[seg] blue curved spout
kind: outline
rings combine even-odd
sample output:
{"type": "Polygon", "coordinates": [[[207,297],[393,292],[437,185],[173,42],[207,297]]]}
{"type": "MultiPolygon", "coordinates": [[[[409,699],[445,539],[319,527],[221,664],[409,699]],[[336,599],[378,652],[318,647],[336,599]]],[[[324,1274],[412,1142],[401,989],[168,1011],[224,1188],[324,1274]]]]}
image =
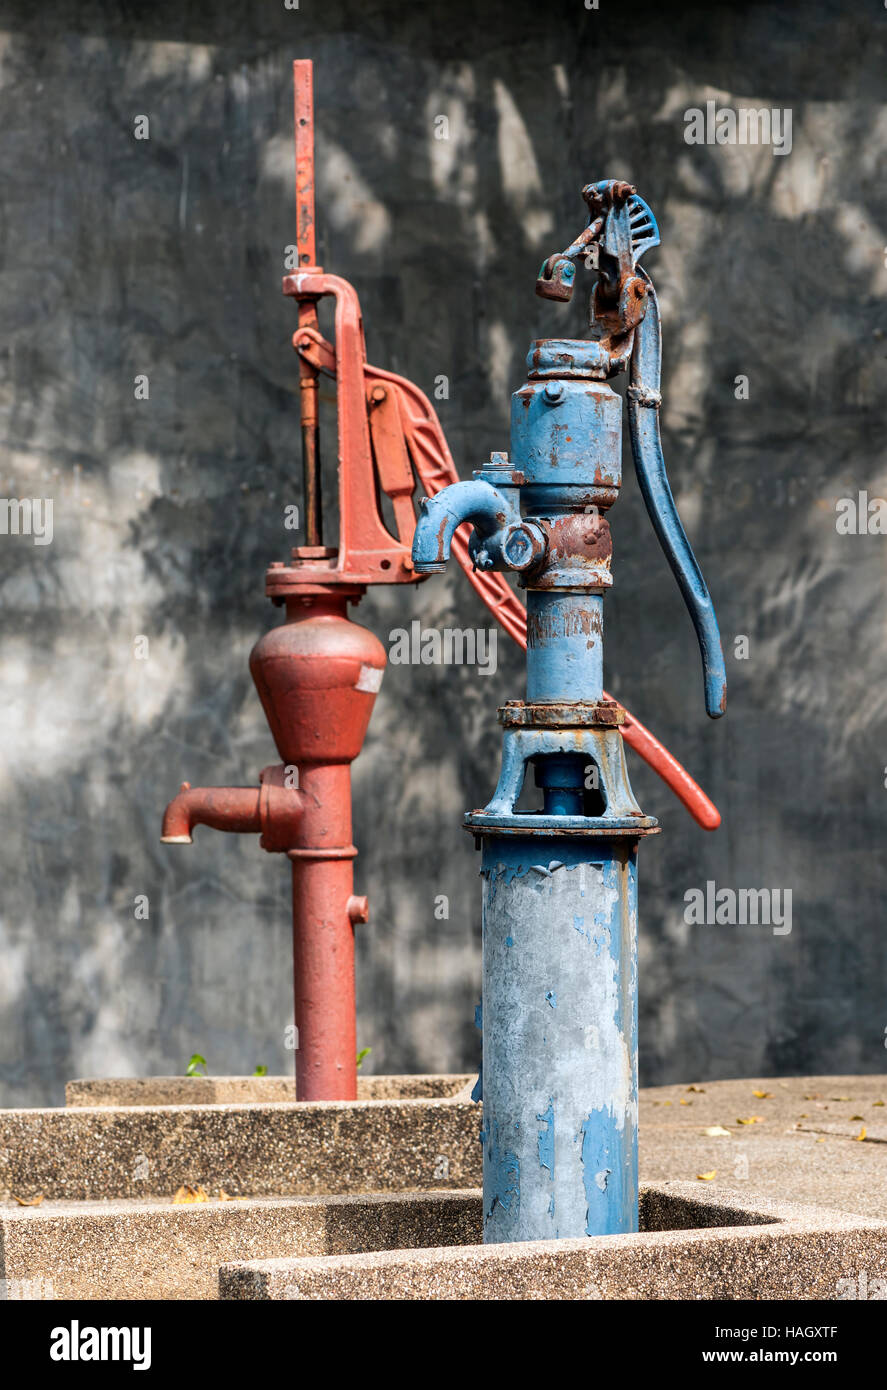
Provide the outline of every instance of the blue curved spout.
{"type": "Polygon", "coordinates": [[[421,500],[421,512],[415,530],[412,549],[413,565],[418,572],[427,573],[443,571],[449,558],[452,539],[457,527],[464,522],[471,522],[480,536],[485,537],[501,530],[515,516],[515,506],[493,485],[482,479],[451,484],[432,497],[421,500]]]}

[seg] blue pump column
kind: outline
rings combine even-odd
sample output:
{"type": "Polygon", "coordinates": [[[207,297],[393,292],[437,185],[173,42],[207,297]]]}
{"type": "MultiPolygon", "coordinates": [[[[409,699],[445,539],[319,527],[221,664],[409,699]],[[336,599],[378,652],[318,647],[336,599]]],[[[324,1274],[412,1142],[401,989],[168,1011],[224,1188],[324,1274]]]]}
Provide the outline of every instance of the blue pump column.
{"type": "Polygon", "coordinates": [[[492,802],[466,818],[483,851],[483,1101],[484,1241],[504,1242],[637,1231],[637,847],[640,836],[656,829],[634,801],[625,769],[617,711],[603,700],[603,596],[611,582],[609,528],[602,515],[617,497],[621,478],[619,401],[609,386],[593,377],[586,343],[534,343],[529,381],[512,399],[512,458],[482,475],[504,494],[510,477],[521,478],[521,501],[546,539],[544,560],[521,579],[527,591],[527,700],[505,707],[502,774],[492,802]],[[540,813],[515,809],[528,772],[543,792],[540,813]]]}
{"type": "Polygon", "coordinates": [[[503,1242],[637,1231],[637,911],[636,838],[565,841],[563,837],[490,835],[483,840],[483,1125],[484,1241],[503,1242]]]}

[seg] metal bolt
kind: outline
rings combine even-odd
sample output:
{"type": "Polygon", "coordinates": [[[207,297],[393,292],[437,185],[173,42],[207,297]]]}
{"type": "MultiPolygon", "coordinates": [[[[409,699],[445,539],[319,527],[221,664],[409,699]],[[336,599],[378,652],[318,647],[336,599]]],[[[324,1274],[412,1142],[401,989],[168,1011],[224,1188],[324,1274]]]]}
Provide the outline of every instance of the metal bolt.
{"type": "Polygon", "coordinates": [[[563,383],[558,381],[550,381],[546,383],[543,392],[543,397],[546,403],[550,405],[554,405],[559,403],[564,398],[565,390],[563,383]]]}

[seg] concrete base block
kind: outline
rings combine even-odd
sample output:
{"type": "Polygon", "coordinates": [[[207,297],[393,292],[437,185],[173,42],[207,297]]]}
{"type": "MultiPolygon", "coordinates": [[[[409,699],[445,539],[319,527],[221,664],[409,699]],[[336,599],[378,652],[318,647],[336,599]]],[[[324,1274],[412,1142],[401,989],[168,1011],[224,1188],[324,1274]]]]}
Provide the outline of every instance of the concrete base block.
{"type": "Polygon", "coordinates": [[[39,1208],[0,1208],[0,1293],[13,1300],[57,1299],[100,1300],[125,1299],[176,1300],[217,1298],[218,1267],[231,1260],[302,1255],[334,1255],[347,1252],[471,1243],[480,1239],[480,1198],[476,1191],[409,1195],[211,1202],[188,1205],[129,1202],[43,1203],[39,1208]]]}
{"type": "Polygon", "coordinates": [[[286,1196],[463,1188],[480,1184],[481,1156],[478,1109],[470,1100],[421,1100],[46,1109],[0,1111],[0,1192],[7,1197],[39,1194],[52,1199],[106,1199],[172,1195],[181,1184],[202,1185],[212,1196],[222,1187],[232,1196],[286,1196]]]}
{"type": "Polygon", "coordinates": [[[219,1297],[231,1300],[533,1300],[834,1299],[842,1296],[841,1280],[856,1280],[862,1270],[871,1278],[887,1276],[887,1223],[814,1208],[756,1199],[748,1193],[700,1191],[689,1184],[674,1183],[642,1190],[639,1234],[552,1241],[426,1249],[230,1263],[220,1269],[219,1297]]]}

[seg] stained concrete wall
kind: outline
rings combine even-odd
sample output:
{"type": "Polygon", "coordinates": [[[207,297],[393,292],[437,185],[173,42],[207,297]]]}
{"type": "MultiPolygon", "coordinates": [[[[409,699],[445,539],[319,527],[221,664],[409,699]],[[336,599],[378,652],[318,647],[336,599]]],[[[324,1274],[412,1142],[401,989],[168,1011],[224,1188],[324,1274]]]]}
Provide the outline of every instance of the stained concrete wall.
{"type": "MultiPolygon", "coordinates": [[[[359,288],[371,361],[407,373],[427,390],[449,378],[439,412],[463,477],[506,438],[508,402],[532,336],[582,330],[581,316],[533,298],[536,267],[582,226],[581,183],[608,175],[634,180],[660,217],[664,246],[647,258],[664,307],[665,448],[680,508],[715,597],[728,656],[731,711],[717,726],[705,720],[693,633],[630,477],[613,518],[618,582],[607,602],[607,681],[700,778],[723,810],[724,828],[706,836],[636,758],[634,788],[666,832],[642,848],[641,1063],[645,1083],[769,1072],[879,1070],[884,1058],[883,834],[887,748],[885,536],[837,534],[835,498],[887,495],[884,443],[887,204],[886,12],[831,3],[663,6],[566,3],[280,3],[0,4],[0,407],[2,496],[54,499],[53,544],[0,535],[2,883],[0,1102],[56,1102],[70,1076],[178,1071],[197,1049],[216,1073],[286,1068],[290,1006],[287,867],[248,840],[200,831],[190,851],[159,846],[159,814],[180,781],[248,783],[274,754],[245,666],[250,645],[276,616],[261,594],[265,561],[286,555],[285,505],[300,499],[293,309],[278,293],[285,248],[293,241],[290,59],[316,59],[321,260],[359,288]],[[684,111],[706,102],[792,110],[792,149],[684,143],[684,111]],[[686,924],[683,895],[710,880],[721,887],[792,890],[792,929],[686,924]],[[135,376],[149,377],[149,399],[134,399],[135,376]],[[150,139],[134,139],[136,117],[148,116],[150,139]]],[[[359,932],[359,1033],[373,1071],[460,1070],[478,1057],[472,1010],[479,990],[479,879],[460,813],[487,798],[497,770],[496,704],[522,694],[519,655],[502,639],[497,668],[390,666],[355,780],[359,891],[370,893],[373,920],[359,932]],[[438,895],[449,898],[449,920],[434,917],[438,895]]],[[[359,615],[383,639],[401,623],[485,627],[487,616],[458,572],[415,589],[372,592],[359,615]]]]}

